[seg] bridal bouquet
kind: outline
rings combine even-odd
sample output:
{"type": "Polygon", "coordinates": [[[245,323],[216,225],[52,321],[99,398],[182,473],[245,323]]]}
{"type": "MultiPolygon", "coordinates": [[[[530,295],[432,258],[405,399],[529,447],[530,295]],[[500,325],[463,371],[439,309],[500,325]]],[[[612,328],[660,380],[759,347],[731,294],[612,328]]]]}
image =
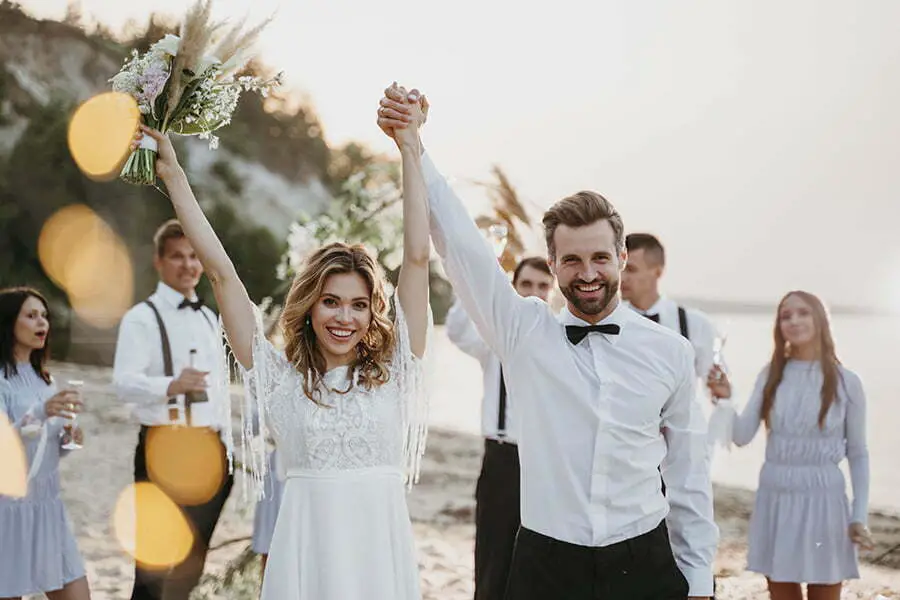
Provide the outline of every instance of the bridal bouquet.
{"type": "MultiPolygon", "coordinates": [[[[267,23],[244,32],[241,22],[218,37],[223,24],[210,22],[211,7],[210,0],[198,0],[188,12],[178,35],[166,35],[143,54],[134,51],[122,68],[111,80],[113,90],[131,95],[137,102],[145,124],[164,133],[171,132],[183,135],[194,135],[208,140],[211,150],[217,147],[218,139],[213,132],[229,123],[242,91],[253,91],[266,96],[270,90],[281,84],[281,74],[269,79],[235,75],[250,59],[249,49],[267,23]]],[[[155,181],[156,143],[146,135],[139,148],[130,155],[119,177],[131,184],[152,185],[155,181]]]]}

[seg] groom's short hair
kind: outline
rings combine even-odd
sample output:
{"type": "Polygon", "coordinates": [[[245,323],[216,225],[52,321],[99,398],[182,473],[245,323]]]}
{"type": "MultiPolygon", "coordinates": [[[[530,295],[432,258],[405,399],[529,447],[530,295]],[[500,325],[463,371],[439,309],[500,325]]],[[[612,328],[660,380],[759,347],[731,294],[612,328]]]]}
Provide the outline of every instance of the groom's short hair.
{"type": "Polygon", "coordinates": [[[587,226],[602,220],[607,220],[612,228],[615,236],[615,244],[617,251],[622,251],[625,245],[623,219],[610,201],[600,194],[592,191],[582,191],[559,201],[546,211],[542,220],[549,256],[555,259],[555,245],[554,236],[559,224],[574,228],[587,226]]]}
{"type": "Polygon", "coordinates": [[[169,240],[184,238],[185,234],[181,224],[177,219],[170,219],[162,224],[155,233],[153,239],[156,255],[161,258],[165,255],[166,245],[169,240]]]}

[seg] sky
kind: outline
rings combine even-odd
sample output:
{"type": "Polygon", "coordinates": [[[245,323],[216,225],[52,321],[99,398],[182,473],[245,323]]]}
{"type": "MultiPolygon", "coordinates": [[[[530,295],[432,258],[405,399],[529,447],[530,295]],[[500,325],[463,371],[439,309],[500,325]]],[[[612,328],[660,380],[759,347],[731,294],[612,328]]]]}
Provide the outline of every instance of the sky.
{"type": "MultiPolygon", "coordinates": [[[[483,204],[483,193],[467,182],[486,179],[493,164],[501,165],[535,215],[565,195],[584,189],[598,190],[617,205],[629,230],[655,232],[668,248],[667,293],[724,300],[775,302],[788,289],[805,288],[835,305],[900,308],[900,238],[897,234],[900,142],[900,37],[895,35],[900,9],[897,0],[812,0],[733,2],[710,0],[574,1],[455,0],[451,2],[335,0],[215,0],[218,16],[257,20],[276,15],[259,44],[262,61],[285,72],[288,88],[307,98],[322,121],[329,144],[358,140],[382,152],[396,152],[373,123],[380,93],[392,80],[424,90],[433,106],[423,136],[428,151],[476,212],[483,204]]],[[[184,11],[184,0],[125,3],[120,0],[80,0],[83,13],[115,28],[132,19],[145,24],[151,9],[176,16],[184,11]]],[[[39,17],[62,18],[68,0],[23,0],[24,8],[39,17]]]]}

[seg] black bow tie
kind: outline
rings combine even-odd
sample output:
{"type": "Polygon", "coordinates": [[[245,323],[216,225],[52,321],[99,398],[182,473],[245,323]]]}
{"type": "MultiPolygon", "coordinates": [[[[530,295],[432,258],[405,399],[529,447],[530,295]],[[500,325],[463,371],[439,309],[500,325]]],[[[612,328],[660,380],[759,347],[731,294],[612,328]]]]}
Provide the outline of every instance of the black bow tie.
{"type": "Polygon", "coordinates": [[[586,326],[570,325],[566,326],[566,335],[571,343],[577,345],[591,332],[596,332],[609,335],[618,335],[620,332],[620,326],[616,324],[601,324],[597,325],[586,326]]]}
{"type": "Polygon", "coordinates": [[[196,311],[200,310],[204,303],[202,299],[200,298],[193,302],[185,298],[178,307],[180,309],[184,309],[189,307],[196,311]]]}
{"type": "Polygon", "coordinates": [[[658,313],[654,314],[648,314],[644,313],[643,316],[657,323],[659,323],[660,318],[658,313]]]}

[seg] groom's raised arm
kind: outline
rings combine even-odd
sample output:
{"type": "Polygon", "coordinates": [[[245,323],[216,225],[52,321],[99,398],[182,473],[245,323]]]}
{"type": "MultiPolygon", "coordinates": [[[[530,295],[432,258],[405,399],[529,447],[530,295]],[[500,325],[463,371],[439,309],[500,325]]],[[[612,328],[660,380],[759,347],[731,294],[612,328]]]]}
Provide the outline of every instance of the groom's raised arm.
{"type": "Polygon", "coordinates": [[[485,341],[503,361],[510,356],[517,343],[539,322],[540,313],[548,310],[539,301],[524,299],[516,293],[488,243],[449,184],[426,152],[422,159],[423,172],[428,192],[432,238],[448,277],[460,301],[485,341]]]}
{"type": "MultiPolygon", "coordinates": [[[[547,307],[535,299],[525,300],[516,293],[485,238],[481,234],[460,200],[436,167],[427,153],[423,153],[421,164],[429,203],[431,235],[457,296],[483,339],[502,361],[508,359],[520,339],[538,324],[541,316],[547,314],[547,307]]],[[[395,83],[386,89],[378,110],[378,125],[385,134],[397,141],[397,130],[406,128],[415,117],[421,119],[420,126],[424,123],[429,108],[427,100],[416,89],[409,92],[395,83]],[[411,109],[413,102],[422,108],[416,117],[411,109]]]]}

